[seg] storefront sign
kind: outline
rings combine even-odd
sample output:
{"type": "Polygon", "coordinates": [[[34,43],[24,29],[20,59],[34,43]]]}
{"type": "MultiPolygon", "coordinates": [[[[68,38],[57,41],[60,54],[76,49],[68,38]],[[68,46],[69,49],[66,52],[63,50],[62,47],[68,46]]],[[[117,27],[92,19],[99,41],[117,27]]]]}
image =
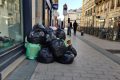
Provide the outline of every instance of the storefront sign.
{"type": "Polygon", "coordinates": [[[54,10],[58,10],[58,4],[53,4],[52,7],[54,10]]]}

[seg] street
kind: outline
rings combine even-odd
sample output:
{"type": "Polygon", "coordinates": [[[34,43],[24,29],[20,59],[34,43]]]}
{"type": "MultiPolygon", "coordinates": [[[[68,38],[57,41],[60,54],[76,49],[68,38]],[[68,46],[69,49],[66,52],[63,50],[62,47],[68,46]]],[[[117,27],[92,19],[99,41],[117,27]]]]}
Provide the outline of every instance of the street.
{"type": "Polygon", "coordinates": [[[31,78],[31,80],[120,80],[120,65],[118,65],[118,64],[114,62],[110,59],[105,56],[91,47],[89,46],[78,38],[74,36],[71,37],[73,45],[76,49],[77,49],[78,53],[77,57],[75,59],[73,64],[67,65],[60,64],[55,62],[51,64],[44,64],[38,63],[38,64],[31,78]]]}

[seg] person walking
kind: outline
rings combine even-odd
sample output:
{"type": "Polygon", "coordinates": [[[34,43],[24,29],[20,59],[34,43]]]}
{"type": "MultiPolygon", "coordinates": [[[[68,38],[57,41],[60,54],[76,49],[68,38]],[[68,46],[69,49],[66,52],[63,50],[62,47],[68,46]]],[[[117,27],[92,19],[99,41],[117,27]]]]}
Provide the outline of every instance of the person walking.
{"type": "Polygon", "coordinates": [[[71,36],[71,34],[72,22],[69,22],[68,24],[68,28],[67,35],[71,36]]]}
{"type": "Polygon", "coordinates": [[[76,32],[78,25],[75,19],[75,22],[73,24],[74,35],[76,35],[76,32]]]}

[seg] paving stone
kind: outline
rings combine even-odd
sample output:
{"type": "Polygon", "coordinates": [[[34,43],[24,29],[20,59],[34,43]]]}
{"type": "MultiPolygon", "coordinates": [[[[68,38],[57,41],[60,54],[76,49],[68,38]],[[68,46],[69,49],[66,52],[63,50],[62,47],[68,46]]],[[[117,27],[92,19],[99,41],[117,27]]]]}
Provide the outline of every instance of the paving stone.
{"type": "Polygon", "coordinates": [[[44,79],[42,80],[47,79],[54,79],[54,76],[50,75],[42,75],[36,74],[36,76],[32,79],[44,79]]]}
{"type": "Polygon", "coordinates": [[[102,71],[97,71],[91,70],[93,71],[87,71],[87,73],[92,74],[104,74],[104,72],[102,71]]]}
{"type": "Polygon", "coordinates": [[[114,76],[110,75],[97,75],[97,78],[108,79],[113,79],[114,80],[116,78],[114,76]]]}
{"type": "Polygon", "coordinates": [[[91,78],[79,77],[73,77],[73,80],[91,80],[91,78]]]}
{"type": "Polygon", "coordinates": [[[91,78],[95,77],[95,79],[97,75],[95,74],[90,74],[86,73],[88,74],[81,74],[82,77],[86,77],[91,78]]]}
{"type": "Polygon", "coordinates": [[[99,78],[93,78],[90,80],[109,80],[111,79],[107,79],[99,78]]]}
{"type": "Polygon", "coordinates": [[[55,75],[59,76],[61,76],[65,75],[61,72],[46,72],[46,75],[52,75],[57,76],[55,75]]]}
{"type": "Polygon", "coordinates": [[[76,77],[80,77],[80,73],[64,73],[64,76],[68,76],[69,78],[69,76],[74,77],[72,76],[76,77]]]}
{"type": "Polygon", "coordinates": [[[72,80],[72,77],[68,76],[70,77],[60,76],[55,76],[54,80],[72,80]]]}

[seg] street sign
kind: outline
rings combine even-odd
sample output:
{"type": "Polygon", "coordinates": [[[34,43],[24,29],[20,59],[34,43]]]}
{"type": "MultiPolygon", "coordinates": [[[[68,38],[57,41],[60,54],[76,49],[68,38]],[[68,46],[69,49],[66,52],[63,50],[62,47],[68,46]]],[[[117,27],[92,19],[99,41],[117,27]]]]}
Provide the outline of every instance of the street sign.
{"type": "Polygon", "coordinates": [[[53,4],[52,7],[54,10],[58,10],[58,4],[53,4]]]}

